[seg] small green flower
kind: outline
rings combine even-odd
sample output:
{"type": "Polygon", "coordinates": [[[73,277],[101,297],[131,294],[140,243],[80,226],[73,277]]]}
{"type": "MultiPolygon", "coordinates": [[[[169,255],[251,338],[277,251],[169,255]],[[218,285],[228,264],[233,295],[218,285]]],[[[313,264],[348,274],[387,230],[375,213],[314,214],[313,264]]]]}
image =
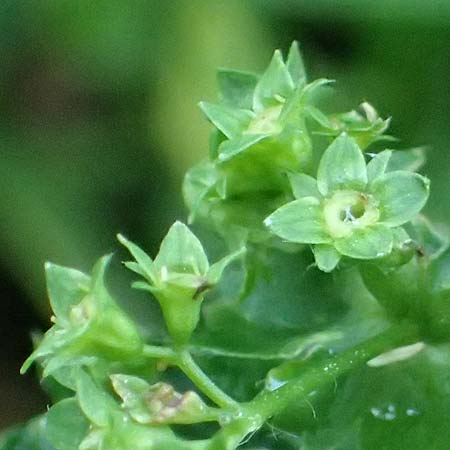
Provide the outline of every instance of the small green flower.
{"type": "Polygon", "coordinates": [[[318,167],[317,180],[305,174],[293,173],[290,178],[295,200],[282,206],[265,219],[265,224],[273,233],[285,240],[291,242],[314,245],[313,250],[318,268],[328,272],[334,269],[342,256],[358,259],[372,259],[381,258],[391,253],[394,242],[393,230],[411,220],[425,206],[429,193],[429,180],[419,174],[401,170],[390,172],[386,170],[392,152],[389,149],[378,154],[366,165],[362,151],[351,137],[343,132],[325,151],[318,167]]]}
{"type": "Polygon", "coordinates": [[[188,391],[182,394],[175,391],[171,385],[161,382],[151,385],[141,378],[129,375],[119,374],[115,374],[110,376],[114,390],[122,400],[122,407],[133,419],[136,423],[157,425],[166,424],[188,424],[211,421],[217,419],[218,415],[216,409],[206,405],[196,392],[192,391],[188,391]]]}
{"type": "Polygon", "coordinates": [[[53,327],[46,333],[36,349],[24,364],[21,371],[25,372],[35,359],[41,359],[44,367],[44,376],[51,374],[61,367],[85,363],[96,357],[116,361],[124,361],[141,354],[143,343],[139,333],[133,321],[122,311],[109,294],[104,283],[105,271],[111,256],[102,257],[94,268],[92,278],[76,270],[47,263],[46,268],[47,287],[52,308],[55,315],[52,319],[54,323],[53,327]]]}
{"type": "Polygon", "coordinates": [[[364,149],[374,142],[383,141],[395,141],[396,139],[383,133],[389,128],[390,118],[382,119],[378,114],[374,107],[368,102],[364,102],[359,106],[360,111],[356,110],[352,110],[344,113],[327,116],[313,106],[308,106],[308,113],[311,118],[320,125],[320,130],[316,133],[326,136],[336,137],[344,132],[354,138],[360,148],[364,149]]]}
{"type": "Polygon", "coordinates": [[[133,287],[149,291],[156,297],[160,304],[169,332],[178,344],[186,343],[197,325],[204,293],[218,283],[226,266],[243,253],[244,248],[227,256],[210,266],[202,245],[196,236],[190,231],[188,227],[180,222],[175,222],[162,242],[159,252],[154,261],[140,248],[122,236],[118,236],[119,241],[130,251],[136,261],[124,263],[128,268],[145,278],[146,282],[134,282],[133,287]]]}
{"type": "Polygon", "coordinates": [[[308,164],[311,157],[311,144],[304,122],[307,100],[313,90],[330,81],[322,79],[307,85],[305,72],[297,43],[293,42],[285,63],[280,51],[276,51],[266,71],[259,78],[253,74],[244,72],[225,70],[220,71],[218,76],[221,95],[220,103],[201,102],[200,107],[217,129],[212,145],[212,159],[217,161],[220,173],[227,179],[227,188],[232,194],[245,191],[271,189],[283,183],[282,170],[296,170],[308,164]],[[265,175],[263,179],[249,178],[243,175],[250,172],[251,168],[251,173],[265,175]]]}

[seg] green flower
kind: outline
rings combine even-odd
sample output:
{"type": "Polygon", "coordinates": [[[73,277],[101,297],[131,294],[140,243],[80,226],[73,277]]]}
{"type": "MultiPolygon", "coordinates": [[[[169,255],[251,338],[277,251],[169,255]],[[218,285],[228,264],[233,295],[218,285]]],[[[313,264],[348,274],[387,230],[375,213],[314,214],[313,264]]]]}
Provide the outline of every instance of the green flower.
{"type": "Polygon", "coordinates": [[[344,113],[327,116],[313,106],[308,106],[308,113],[311,118],[320,125],[320,129],[317,133],[325,136],[329,136],[335,138],[344,132],[354,138],[360,148],[364,149],[374,142],[383,141],[394,141],[397,139],[383,133],[389,128],[390,118],[386,119],[380,118],[374,107],[369,102],[364,102],[359,106],[360,111],[356,110],[352,110],[344,113]]]}
{"type": "Polygon", "coordinates": [[[307,85],[303,63],[296,43],[294,41],[285,63],[280,51],[276,51],[266,71],[259,78],[253,74],[244,72],[225,70],[220,71],[218,77],[222,102],[217,104],[206,102],[200,103],[201,109],[217,129],[211,148],[212,159],[216,161],[219,172],[226,180],[226,189],[231,194],[256,190],[274,189],[284,183],[282,175],[284,170],[297,170],[308,164],[311,157],[311,145],[304,121],[305,116],[304,112],[309,95],[318,87],[330,81],[321,79],[307,85]]]}
{"type": "Polygon", "coordinates": [[[44,376],[48,375],[63,367],[86,363],[97,357],[114,361],[124,361],[141,354],[143,343],[134,322],[122,311],[109,294],[104,283],[105,271],[111,256],[102,257],[94,268],[92,278],[79,271],[47,263],[46,270],[47,287],[51,304],[54,314],[52,318],[54,325],[46,333],[36,349],[23,365],[21,371],[25,372],[35,359],[41,359],[44,367],[44,376]]]}
{"type": "Polygon", "coordinates": [[[274,233],[286,241],[305,244],[313,244],[313,250],[318,268],[327,272],[333,270],[342,256],[358,259],[371,259],[382,258],[391,253],[394,242],[394,230],[412,219],[425,206],[429,193],[429,180],[418,174],[400,170],[390,172],[386,169],[392,152],[388,149],[378,154],[366,165],[362,151],[351,137],[343,132],[325,151],[318,167],[317,180],[305,174],[293,173],[290,178],[295,200],[282,206],[265,219],[265,225],[274,233]]]}
{"type": "Polygon", "coordinates": [[[217,284],[226,266],[243,253],[244,248],[227,256],[210,266],[202,245],[195,235],[190,231],[188,227],[180,222],[175,222],[162,242],[159,252],[154,261],[139,247],[122,236],[118,236],[119,240],[130,252],[137,262],[128,262],[124,264],[131,270],[145,278],[146,282],[134,282],[133,287],[149,291],[158,299],[169,331],[177,344],[182,344],[188,341],[199,320],[200,309],[205,292],[217,284]]]}

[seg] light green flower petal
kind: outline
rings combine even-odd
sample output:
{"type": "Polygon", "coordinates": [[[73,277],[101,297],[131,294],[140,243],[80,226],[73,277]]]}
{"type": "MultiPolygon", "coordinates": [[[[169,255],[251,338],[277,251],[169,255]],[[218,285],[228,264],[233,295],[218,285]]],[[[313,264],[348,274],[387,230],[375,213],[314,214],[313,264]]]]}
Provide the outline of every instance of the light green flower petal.
{"type": "Polygon", "coordinates": [[[319,269],[325,272],[331,272],[337,265],[341,257],[338,251],[332,245],[326,244],[319,244],[314,246],[313,250],[315,258],[316,263],[319,269]]]}
{"type": "Polygon", "coordinates": [[[204,113],[213,124],[215,126],[227,137],[232,138],[241,134],[249,125],[254,116],[252,111],[230,107],[223,104],[215,104],[207,102],[200,102],[199,105],[204,113]]]}
{"type": "Polygon", "coordinates": [[[331,145],[326,149],[319,164],[317,179],[318,188],[321,193],[325,195],[339,188],[363,190],[367,183],[367,175],[366,164],[362,152],[354,140],[346,134],[343,133],[333,141],[331,145]]]}
{"type": "Polygon", "coordinates": [[[306,197],[286,204],[279,208],[271,215],[265,219],[264,223],[273,233],[286,240],[291,242],[316,244],[323,243],[327,243],[332,240],[324,228],[322,213],[322,209],[318,200],[312,197],[306,197]]]}
{"type": "Polygon", "coordinates": [[[305,197],[315,197],[319,199],[321,197],[317,187],[317,181],[312,177],[303,173],[289,173],[288,175],[292,190],[295,198],[299,199],[305,197]]]}
{"type": "Polygon", "coordinates": [[[429,180],[419,174],[405,171],[390,172],[376,179],[373,183],[371,189],[373,196],[379,201],[380,221],[390,226],[399,226],[409,221],[424,207],[429,195],[429,180]]]}
{"type": "Polygon", "coordinates": [[[387,167],[392,154],[392,150],[385,150],[373,156],[372,160],[368,163],[367,168],[367,174],[369,183],[381,176],[385,173],[387,167]]]}
{"type": "Polygon", "coordinates": [[[334,244],[336,249],[343,255],[358,259],[371,259],[380,258],[390,253],[393,245],[393,238],[392,231],[386,226],[378,224],[372,226],[356,230],[351,234],[343,238],[336,240],[334,244]]]}

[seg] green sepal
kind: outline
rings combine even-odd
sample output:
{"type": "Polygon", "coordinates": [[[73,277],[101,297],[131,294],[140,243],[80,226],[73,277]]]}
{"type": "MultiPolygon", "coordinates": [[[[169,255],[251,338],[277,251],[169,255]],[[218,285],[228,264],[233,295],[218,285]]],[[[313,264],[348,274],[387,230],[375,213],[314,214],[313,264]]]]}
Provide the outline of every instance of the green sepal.
{"type": "Polygon", "coordinates": [[[369,184],[375,180],[375,179],[383,175],[386,171],[388,164],[393,152],[390,150],[385,150],[375,155],[374,154],[371,160],[367,165],[367,175],[369,184]]]}
{"type": "Polygon", "coordinates": [[[218,174],[215,167],[215,164],[209,161],[205,160],[191,168],[186,174],[184,179],[182,188],[184,201],[190,212],[188,222],[191,223],[195,220],[208,198],[209,194],[213,193],[216,184],[218,180],[218,174]]]}
{"type": "Polygon", "coordinates": [[[219,148],[218,159],[220,164],[221,163],[228,161],[234,158],[242,153],[246,150],[255,145],[266,138],[270,137],[270,134],[247,134],[224,142],[219,148]]]}
{"type": "Polygon", "coordinates": [[[392,171],[403,170],[414,172],[418,171],[426,162],[426,149],[422,147],[419,147],[406,150],[398,150],[394,151],[388,165],[388,171],[392,171]]]}
{"type": "Polygon", "coordinates": [[[372,183],[371,192],[379,202],[380,218],[380,222],[392,226],[399,226],[411,220],[424,207],[429,195],[429,180],[419,174],[405,171],[397,171],[393,172],[389,172],[378,178],[372,183]]]}
{"type": "Polygon", "coordinates": [[[284,99],[288,98],[294,88],[294,83],[290,74],[283,60],[282,53],[278,50],[276,50],[268,67],[259,80],[255,88],[253,100],[253,110],[258,113],[266,108],[280,104],[280,99],[277,99],[277,95],[284,99]]]}
{"type": "Polygon", "coordinates": [[[228,105],[243,109],[251,110],[253,101],[253,95],[258,79],[257,75],[249,72],[225,69],[219,69],[217,73],[217,78],[222,102],[228,105]]]}
{"type": "Polygon", "coordinates": [[[386,226],[380,224],[376,224],[368,227],[354,230],[351,234],[345,237],[335,240],[334,244],[337,250],[343,255],[358,259],[374,259],[383,257],[387,255],[392,251],[393,239],[392,231],[386,226]]]}
{"type": "Polygon", "coordinates": [[[120,234],[118,234],[117,238],[121,244],[125,246],[135,259],[138,265],[138,268],[132,263],[126,263],[126,267],[133,271],[142,275],[151,280],[155,280],[157,275],[156,274],[153,267],[153,262],[150,256],[146,253],[138,246],[120,234]]]}
{"type": "Polygon", "coordinates": [[[340,188],[360,190],[364,190],[367,183],[367,175],[366,164],[361,150],[356,143],[351,137],[344,133],[334,140],[330,146],[325,151],[320,161],[317,174],[317,182],[318,188],[322,195],[326,195],[340,188]]]}
{"type": "Polygon", "coordinates": [[[317,187],[317,181],[312,177],[303,173],[296,173],[292,172],[287,174],[288,176],[292,191],[295,198],[298,199],[305,197],[314,197],[320,200],[321,195],[317,187]]]}
{"type": "Polygon", "coordinates": [[[420,254],[432,260],[437,258],[449,248],[450,242],[450,230],[447,228],[442,228],[438,229],[427,217],[422,214],[419,214],[412,219],[410,223],[405,225],[408,232],[415,244],[420,254]]]}
{"type": "Polygon", "coordinates": [[[224,257],[215,263],[211,265],[207,274],[207,280],[209,284],[214,285],[218,283],[223,273],[227,266],[247,252],[245,247],[224,257]]]}
{"type": "Polygon", "coordinates": [[[76,395],[80,408],[91,423],[99,427],[107,427],[110,423],[112,415],[116,412],[120,412],[120,407],[106,391],[98,386],[94,380],[84,370],[80,369],[77,374],[77,388],[76,395]]]}
{"type": "Polygon", "coordinates": [[[291,76],[294,85],[299,86],[305,86],[307,77],[305,69],[299,46],[297,41],[293,41],[289,50],[288,56],[286,62],[286,66],[291,76]]]}
{"type": "Polygon", "coordinates": [[[249,110],[235,108],[222,104],[217,104],[206,102],[200,102],[199,105],[204,113],[213,124],[216,127],[228,138],[232,138],[240,135],[249,125],[251,121],[255,116],[253,112],[249,110]]]}
{"type": "Polygon", "coordinates": [[[159,279],[163,278],[162,271],[189,272],[187,273],[202,274],[206,273],[209,268],[209,264],[202,245],[196,236],[192,233],[188,227],[177,220],[170,228],[167,234],[161,244],[159,252],[154,261],[154,268],[159,274],[159,279]]]}
{"type": "Polygon", "coordinates": [[[62,325],[67,325],[70,319],[69,316],[71,308],[76,304],[79,303],[89,290],[90,282],[90,277],[83,273],[77,270],[60,266],[47,262],[45,266],[47,289],[50,303],[56,319],[62,325]]]}
{"type": "Polygon", "coordinates": [[[288,98],[281,111],[279,119],[280,123],[283,125],[290,123],[297,124],[300,118],[306,113],[309,106],[307,103],[310,99],[311,95],[315,93],[320,87],[327,86],[333,82],[333,80],[325,79],[318,79],[304,86],[300,85],[295,90],[292,95],[288,98]]]}
{"type": "Polygon", "coordinates": [[[89,430],[89,423],[83,414],[75,398],[68,398],[57,403],[48,410],[46,417],[46,436],[51,444],[58,450],[78,450],[79,446],[89,430]]]}
{"type": "Polygon", "coordinates": [[[334,270],[339,262],[341,258],[341,256],[334,246],[327,244],[318,244],[313,247],[313,251],[315,258],[316,263],[318,268],[324,272],[330,272],[334,270]]]}
{"type": "Polygon", "coordinates": [[[401,266],[407,264],[415,254],[417,250],[417,245],[402,227],[391,228],[393,239],[392,251],[386,256],[377,261],[377,265],[383,270],[387,271],[396,270],[401,266]]]}
{"type": "Polygon", "coordinates": [[[288,203],[282,206],[264,220],[264,224],[275,234],[281,238],[290,242],[318,244],[331,242],[331,238],[325,229],[320,202],[316,198],[310,197],[306,197],[288,203]]]}

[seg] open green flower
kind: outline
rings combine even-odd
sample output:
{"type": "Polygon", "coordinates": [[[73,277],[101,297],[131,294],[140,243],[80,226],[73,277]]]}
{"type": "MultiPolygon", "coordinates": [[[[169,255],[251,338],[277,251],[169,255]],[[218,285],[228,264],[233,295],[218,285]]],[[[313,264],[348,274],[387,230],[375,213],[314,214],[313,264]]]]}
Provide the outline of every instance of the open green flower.
{"type": "Polygon", "coordinates": [[[136,261],[124,263],[128,268],[145,278],[145,282],[138,281],[132,285],[136,288],[150,291],[157,299],[161,307],[169,332],[178,344],[186,343],[197,325],[204,293],[218,283],[226,266],[243,253],[244,248],[227,256],[210,266],[202,245],[196,236],[182,222],[175,222],[162,242],[159,252],[154,261],[139,247],[122,236],[118,236],[119,241],[130,251],[136,261]]]}
{"type": "Polygon", "coordinates": [[[388,150],[379,153],[366,165],[362,151],[351,137],[343,132],[325,151],[318,166],[317,180],[305,174],[295,173],[289,176],[296,200],[282,206],[265,219],[265,224],[274,233],[286,241],[314,245],[313,249],[317,265],[321,270],[332,271],[343,256],[359,259],[370,259],[381,258],[389,254],[393,248],[394,238],[393,230],[411,220],[424,206],[429,194],[429,180],[416,173],[399,170],[390,172],[386,170],[392,152],[388,150]]]}

